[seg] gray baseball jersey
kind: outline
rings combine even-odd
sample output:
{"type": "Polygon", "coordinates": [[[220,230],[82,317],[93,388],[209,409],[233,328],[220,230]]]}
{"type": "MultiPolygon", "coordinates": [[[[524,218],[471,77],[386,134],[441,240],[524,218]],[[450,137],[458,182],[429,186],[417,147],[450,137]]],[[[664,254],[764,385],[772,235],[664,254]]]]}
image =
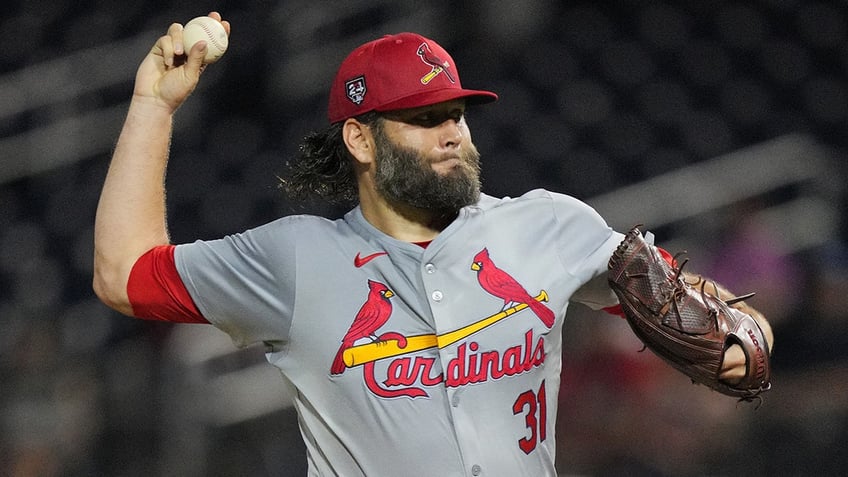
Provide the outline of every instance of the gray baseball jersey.
{"type": "Polygon", "coordinates": [[[517,198],[498,199],[483,195],[479,204],[461,209],[459,217],[425,248],[391,238],[368,223],[357,208],[335,221],[312,216],[292,216],[219,240],[179,245],[175,252],[177,269],[200,311],[212,323],[230,335],[237,345],[265,342],[268,361],[280,369],[284,380],[293,388],[302,434],[307,446],[310,475],[554,476],[554,434],[561,365],[561,329],[568,302],[577,300],[597,309],[618,303],[604,279],[608,260],[621,238],[586,204],[564,195],[537,189],[517,198]]]}

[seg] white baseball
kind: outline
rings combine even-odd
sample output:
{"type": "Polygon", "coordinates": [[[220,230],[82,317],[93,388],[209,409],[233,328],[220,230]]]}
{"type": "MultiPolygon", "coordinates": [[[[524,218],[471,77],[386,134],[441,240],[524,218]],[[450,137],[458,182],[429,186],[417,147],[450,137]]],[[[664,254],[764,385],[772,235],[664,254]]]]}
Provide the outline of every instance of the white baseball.
{"type": "Polygon", "coordinates": [[[228,36],[224,27],[219,21],[207,16],[201,16],[191,20],[184,26],[183,33],[183,38],[184,48],[187,53],[195,43],[202,40],[207,42],[207,51],[203,62],[207,64],[216,62],[226,52],[228,45],[228,36]]]}

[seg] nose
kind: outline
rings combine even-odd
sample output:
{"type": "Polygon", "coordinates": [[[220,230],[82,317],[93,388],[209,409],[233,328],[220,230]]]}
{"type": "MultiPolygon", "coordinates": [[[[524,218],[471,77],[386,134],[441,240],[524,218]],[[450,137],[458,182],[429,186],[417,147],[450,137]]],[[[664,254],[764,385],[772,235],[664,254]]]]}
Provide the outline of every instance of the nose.
{"type": "Polygon", "coordinates": [[[444,148],[451,148],[458,147],[463,140],[464,134],[461,122],[455,119],[448,119],[440,125],[440,145],[444,148]]]}

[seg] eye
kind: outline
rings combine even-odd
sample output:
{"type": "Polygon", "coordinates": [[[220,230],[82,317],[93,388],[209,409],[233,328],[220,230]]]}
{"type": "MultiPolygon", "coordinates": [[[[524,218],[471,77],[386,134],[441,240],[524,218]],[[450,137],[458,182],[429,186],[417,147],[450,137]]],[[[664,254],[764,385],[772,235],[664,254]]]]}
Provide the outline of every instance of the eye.
{"type": "Polygon", "coordinates": [[[464,110],[455,110],[450,114],[449,118],[454,120],[457,122],[461,122],[464,118],[465,115],[464,110]]]}
{"type": "Polygon", "coordinates": [[[449,120],[453,120],[458,123],[462,121],[464,117],[464,110],[456,109],[457,110],[443,111],[426,111],[414,116],[410,122],[425,127],[435,127],[449,120]]]}
{"type": "Polygon", "coordinates": [[[417,124],[423,125],[430,126],[434,125],[435,118],[433,114],[429,112],[417,115],[413,118],[413,122],[417,124]]]}
{"type": "Polygon", "coordinates": [[[410,124],[422,127],[429,128],[437,126],[446,120],[448,118],[442,114],[431,111],[427,111],[415,115],[404,121],[410,124]]]}

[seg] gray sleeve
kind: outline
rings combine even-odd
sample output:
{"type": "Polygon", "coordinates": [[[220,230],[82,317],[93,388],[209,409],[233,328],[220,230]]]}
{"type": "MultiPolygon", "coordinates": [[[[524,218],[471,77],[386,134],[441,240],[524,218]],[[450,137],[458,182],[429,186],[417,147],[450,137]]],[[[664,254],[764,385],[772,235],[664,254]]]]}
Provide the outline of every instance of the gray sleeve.
{"type": "Polygon", "coordinates": [[[208,321],[229,335],[237,346],[245,346],[261,341],[287,342],[291,323],[296,271],[297,222],[281,219],[251,230],[212,241],[200,241],[176,246],[175,253],[177,270],[199,310],[208,321]]]}
{"type": "Polygon", "coordinates": [[[560,246],[563,254],[562,258],[569,271],[582,285],[572,296],[571,301],[580,302],[594,309],[599,309],[617,304],[618,300],[608,284],[606,277],[609,259],[615,249],[624,237],[621,233],[614,231],[598,213],[588,205],[568,196],[555,196],[554,205],[554,214],[565,232],[562,237],[563,241],[560,246]]]}

